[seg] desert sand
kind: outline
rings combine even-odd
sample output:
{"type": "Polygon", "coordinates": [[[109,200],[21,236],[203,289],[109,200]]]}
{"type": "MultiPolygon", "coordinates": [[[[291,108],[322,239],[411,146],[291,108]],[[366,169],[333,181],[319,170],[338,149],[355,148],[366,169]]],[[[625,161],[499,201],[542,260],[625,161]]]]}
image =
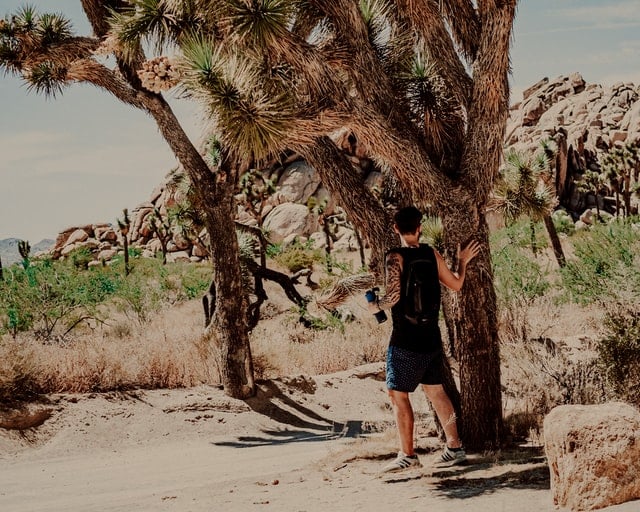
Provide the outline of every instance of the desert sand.
{"type": "MultiPolygon", "coordinates": [[[[412,397],[417,410],[417,445],[423,468],[382,476],[378,471],[397,451],[392,414],[384,390],[382,362],[339,373],[315,377],[301,376],[260,382],[258,396],[247,401],[231,400],[218,387],[204,386],[191,389],[74,395],[51,395],[45,403],[33,404],[19,415],[4,412],[4,426],[44,411],[51,414],[40,426],[20,430],[0,428],[0,512],[204,511],[419,511],[502,511],[535,512],[555,510],[549,485],[549,475],[542,446],[523,446],[493,454],[470,454],[469,465],[444,469],[432,466],[440,448],[426,402],[419,392],[412,397]]],[[[603,509],[612,512],[638,512],[639,501],[603,509]]]]}

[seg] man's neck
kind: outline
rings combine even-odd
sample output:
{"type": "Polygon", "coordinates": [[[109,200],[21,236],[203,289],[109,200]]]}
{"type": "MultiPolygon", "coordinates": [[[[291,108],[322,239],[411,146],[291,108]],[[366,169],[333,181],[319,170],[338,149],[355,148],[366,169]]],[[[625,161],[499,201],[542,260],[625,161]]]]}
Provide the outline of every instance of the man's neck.
{"type": "Polygon", "coordinates": [[[415,248],[419,247],[419,238],[414,236],[411,236],[407,237],[401,236],[401,246],[404,247],[411,247],[415,248]]]}

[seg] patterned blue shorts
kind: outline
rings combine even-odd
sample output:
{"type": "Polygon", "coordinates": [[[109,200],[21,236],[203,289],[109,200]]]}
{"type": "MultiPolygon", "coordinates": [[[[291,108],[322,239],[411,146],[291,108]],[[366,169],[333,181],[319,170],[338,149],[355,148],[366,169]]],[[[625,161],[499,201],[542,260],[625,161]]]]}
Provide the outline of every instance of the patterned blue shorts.
{"type": "Polygon", "coordinates": [[[387,351],[386,368],[386,384],[388,389],[393,390],[407,392],[413,392],[417,388],[418,384],[437,385],[443,382],[442,376],[443,358],[442,350],[434,353],[418,353],[395,346],[389,346],[387,351]]]}

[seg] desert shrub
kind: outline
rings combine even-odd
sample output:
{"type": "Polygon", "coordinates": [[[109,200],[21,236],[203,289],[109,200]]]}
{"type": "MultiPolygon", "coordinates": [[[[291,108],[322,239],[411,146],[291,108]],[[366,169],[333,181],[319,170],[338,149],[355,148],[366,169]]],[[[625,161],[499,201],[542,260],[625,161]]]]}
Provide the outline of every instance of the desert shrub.
{"type": "Polygon", "coordinates": [[[505,417],[505,425],[508,431],[514,438],[535,437],[542,425],[544,418],[550,410],[559,405],[572,404],[589,404],[602,403],[610,397],[597,361],[597,353],[588,344],[582,348],[579,357],[547,338],[540,338],[517,342],[509,341],[501,344],[502,376],[504,391],[505,408],[508,412],[505,417]]]}
{"type": "Polygon", "coordinates": [[[573,220],[569,214],[564,210],[556,210],[552,215],[552,219],[557,232],[560,234],[561,233],[568,235],[573,235],[575,232],[575,224],[573,220]]]}
{"type": "Polygon", "coordinates": [[[637,302],[640,298],[640,238],[632,224],[621,221],[614,221],[609,224],[597,224],[587,231],[582,231],[573,237],[575,259],[569,261],[562,271],[563,284],[569,299],[581,304],[587,304],[597,301],[605,301],[614,298],[623,298],[637,302]]]}
{"type": "Polygon", "coordinates": [[[329,312],[321,316],[307,316],[309,319],[309,328],[316,330],[334,330],[344,332],[345,328],[345,321],[340,314],[338,310],[333,312],[329,312]]]}
{"type": "Polygon", "coordinates": [[[506,245],[492,254],[492,261],[494,270],[496,291],[499,299],[504,305],[529,304],[536,298],[542,296],[549,289],[550,284],[540,265],[529,257],[520,249],[511,245],[506,245]]]}
{"type": "Polygon", "coordinates": [[[68,392],[100,392],[138,388],[177,387],[187,387],[205,383],[219,383],[219,377],[211,343],[201,335],[201,331],[191,320],[199,305],[195,302],[182,304],[158,315],[151,315],[149,323],[143,326],[132,324],[121,337],[114,337],[110,329],[97,330],[88,336],[79,337],[69,344],[48,343],[44,344],[30,335],[20,334],[16,340],[6,337],[0,340],[0,407],[14,400],[27,399],[43,393],[68,392]]]}
{"type": "Polygon", "coordinates": [[[209,287],[212,277],[212,272],[210,266],[195,266],[191,264],[186,266],[181,276],[181,280],[182,290],[186,299],[191,300],[189,299],[199,298],[209,287]]]}
{"type": "Polygon", "coordinates": [[[605,317],[604,324],[607,333],[597,344],[599,359],[609,384],[617,396],[640,406],[640,307],[631,305],[619,305],[611,308],[605,317]]]}
{"type": "Polygon", "coordinates": [[[299,243],[294,243],[279,252],[274,258],[275,261],[293,273],[306,268],[312,268],[314,262],[320,262],[324,260],[323,254],[318,250],[314,250],[299,243]]]}
{"type": "Polygon", "coordinates": [[[513,441],[524,441],[528,439],[535,439],[539,438],[541,423],[541,416],[532,411],[528,410],[526,404],[524,410],[513,411],[506,415],[504,419],[504,426],[507,434],[513,441]]]}
{"type": "Polygon", "coordinates": [[[533,223],[527,219],[522,219],[508,225],[504,228],[494,235],[494,241],[501,239],[503,244],[505,243],[525,249],[531,250],[533,242],[538,250],[549,246],[544,225],[542,222],[533,223]],[[534,231],[532,235],[532,227],[534,231]]]}
{"type": "Polygon", "coordinates": [[[129,276],[125,276],[123,261],[116,261],[113,265],[86,269],[71,258],[61,261],[42,260],[34,262],[26,268],[15,265],[5,273],[5,278],[0,284],[0,336],[8,333],[14,337],[21,332],[31,332],[37,337],[45,340],[62,339],[78,325],[91,321],[103,322],[108,319],[110,305],[115,304],[117,310],[142,323],[146,322],[150,314],[166,306],[194,298],[207,289],[212,270],[206,265],[179,263],[163,266],[160,261],[153,259],[140,259],[129,276]]]}
{"type": "Polygon", "coordinates": [[[90,262],[93,261],[93,255],[91,251],[88,247],[78,247],[70,252],[67,257],[71,262],[74,267],[78,269],[82,269],[86,270],[90,262]]]}
{"type": "Polygon", "coordinates": [[[266,256],[269,258],[274,258],[279,255],[282,251],[283,247],[281,243],[269,243],[266,248],[266,256]]]}
{"type": "Polygon", "coordinates": [[[95,273],[76,268],[74,264],[58,263],[47,260],[32,264],[25,269],[14,266],[10,277],[3,282],[0,303],[1,332],[9,332],[15,337],[17,333],[32,330],[36,336],[49,340],[56,336],[63,336],[84,319],[98,318],[100,314],[97,306],[119,289],[118,278],[113,279],[101,273],[99,268],[95,273]]]}
{"type": "Polygon", "coordinates": [[[32,348],[13,341],[4,342],[0,341],[0,404],[27,399],[37,394],[40,390],[37,383],[38,367],[34,364],[33,352],[32,348]]]}
{"type": "Polygon", "coordinates": [[[163,293],[161,284],[157,280],[153,281],[147,279],[141,274],[137,272],[133,272],[124,280],[114,301],[117,310],[123,313],[130,319],[134,319],[142,324],[147,322],[151,313],[159,311],[162,305],[162,301],[163,293]]]}

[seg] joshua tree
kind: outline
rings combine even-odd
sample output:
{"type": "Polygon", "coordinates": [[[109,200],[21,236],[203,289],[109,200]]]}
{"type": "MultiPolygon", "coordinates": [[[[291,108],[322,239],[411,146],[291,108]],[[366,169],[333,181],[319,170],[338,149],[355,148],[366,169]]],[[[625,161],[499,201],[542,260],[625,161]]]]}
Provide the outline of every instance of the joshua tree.
{"type": "Polygon", "coordinates": [[[578,190],[579,190],[585,193],[591,193],[595,196],[596,214],[597,220],[600,221],[601,219],[599,201],[599,195],[606,190],[605,176],[596,171],[587,170],[577,183],[578,190]]]}
{"type": "Polygon", "coordinates": [[[4,279],[3,271],[2,260],[1,255],[0,258],[0,281],[1,283],[4,279]]]}
{"type": "Polygon", "coordinates": [[[169,105],[159,92],[157,81],[148,79],[162,72],[167,82],[172,80],[164,59],[146,62],[142,45],[129,45],[125,54],[109,34],[109,19],[111,15],[134,7],[139,3],[151,8],[158,7],[161,16],[158,22],[163,23],[162,8],[177,3],[154,0],[142,2],[118,0],[80,0],[93,30],[94,37],[75,37],[69,20],[58,14],[38,14],[33,7],[26,7],[0,21],[0,68],[23,78],[30,89],[54,97],[72,83],[88,83],[114,95],[117,99],[152,116],[164,138],[188,175],[194,187],[198,208],[202,211],[210,239],[217,242],[212,248],[214,278],[219,295],[226,297],[216,309],[214,333],[220,349],[222,378],[226,393],[237,398],[253,395],[255,389],[246,320],[246,307],[241,285],[239,253],[233,219],[235,212],[233,189],[238,171],[225,148],[221,149],[212,170],[198,150],[190,141],[169,105]],[[104,55],[112,55],[115,67],[108,67],[104,55]]]}
{"type": "Polygon", "coordinates": [[[161,247],[163,265],[167,263],[167,244],[171,237],[171,227],[167,217],[163,218],[162,214],[158,208],[154,208],[153,212],[148,215],[147,220],[149,227],[159,240],[161,247]]]}
{"type": "Polygon", "coordinates": [[[640,172],[640,144],[637,142],[629,142],[623,146],[615,147],[610,151],[602,155],[600,159],[600,164],[615,194],[616,200],[616,216],[620,211],[619,196],[622,195],[624,204],[624,216],[627,217],[631,212],[631,196],[633,192],[632,180],[638,181],[638,175],[640,172]]]}
{"type": "Polygon", "coordinates": [[[127,277],[130,273],[129,258],[129,242],[128,237],[130,229],[130,220],[128,214],[128,209],[124,208],[123,211],[123,219],[117,219],[117,222],[123,242],[125,274],[127,277]]]}
{"type": "Polygon", "coordinates": [[[508,222],[512,222],[522,216],[529,216],[531,223],[532,248],[535,252],[535,222],[543,221],[557,261],[560,267],[565,266],[566,260],[558,234],[552,219],[551,214],[557,203],[554,188],[549,177],[549,163],[547,153],[544,149],[533,155],[527,155],[515,150],[509,150],[505,156],[505,163],[499,180],[494,191],[494,198],[492,207],[502,213],[508,222]]]}
{"type": "Polygon", "coordinates": [[[29,267],[30,263],[30,257],[31,247],[29,242],[25,240],[20,240],[18,243],[18,251],[22,258],[22,264],[25,270],[29,267]]]}
{"type": "Polygon", "coordinates": [[[119,15],[114,25],[121,45],[137,48],[146,37],[160,46],[173,41],[183,53],[179,68],[182,88],[205,106],[234,168],[249,169],[287,148],[301,154],[314,167],[329,191],[373,249],[371,267],[380,275],[383,251],[395,242],[388,211],[364,185],[362,176],[329,136],[346,127],[384,173],[392,195],[401,204],[413,202],[425,208],[430,205],[444,222],[446,255],[453,259],[458,245],[475,236],[486,248],[469,271],[464,291],[456,302],[448,298],[446,313],[453,316],[453,335],[459,356],[466,443],[471,447],[498,444],[502,430],[496,307],[488,248],[488,231],[483,212],[498,171],[508,110],[509,45],[517,1],[420,0],[388,2],[383,0],[237,1],[135,2],[136,9],[119,15]]]}

